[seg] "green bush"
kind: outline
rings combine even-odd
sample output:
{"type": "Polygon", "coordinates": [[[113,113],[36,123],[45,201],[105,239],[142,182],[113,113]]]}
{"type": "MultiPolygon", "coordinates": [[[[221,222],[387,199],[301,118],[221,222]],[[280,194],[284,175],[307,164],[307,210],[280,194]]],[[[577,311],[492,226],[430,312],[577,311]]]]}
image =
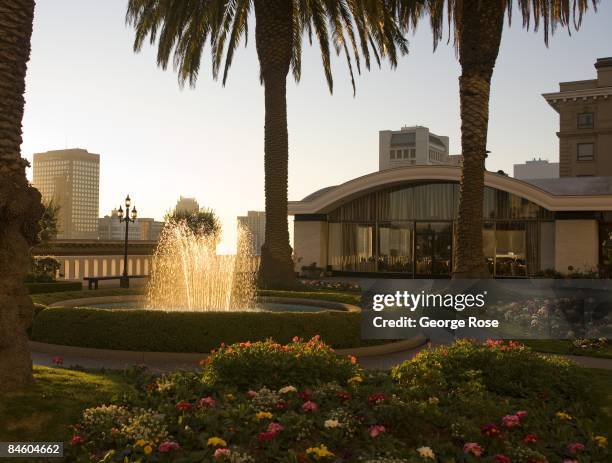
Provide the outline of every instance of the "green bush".
{"type": "Polygon", "coordinates": [[[358,375],[359,369],[354,358],[350,359],[338,356],[316,336],[306,343],[296,338],[290,344],[282,345],[270,340],[255,343],[247,342],[222,347],[212,353],[208,358],[203,373],[204,382],[212,387],[234,387],[241,390],[265,387],[278,388],[290,384],[297,387],[314,386],[318,384],[334,381],[345,386],[349,379],[358,375]]]}
{"type": "Polygon", "coordinates": [[[33,326],[31,339],[35,341],[75,346],[106,349],[171,352],[208,352],[223,343],[229,344],[246,341],[261,341],[270,338],[282,343],[287,343],[295,336],[310,338],[319,334],[324,341],[336,348],[352,347],[361,345],[360,328],[360,313],[329,311],[310,313],[282,312],[202,312],[198,313],[180,312],[169,312],[131,309],[115,310],[88,308],[47,308],[36,317],[33,326]]]}
{"type": "Polygon", "coordinates": [[[61,292],[68,291],[78,291],[82,290],[82,282],[76,282],[56,281],[54,282],[29,282],[25,284],[30,294],[51,293],[61,292]]]}

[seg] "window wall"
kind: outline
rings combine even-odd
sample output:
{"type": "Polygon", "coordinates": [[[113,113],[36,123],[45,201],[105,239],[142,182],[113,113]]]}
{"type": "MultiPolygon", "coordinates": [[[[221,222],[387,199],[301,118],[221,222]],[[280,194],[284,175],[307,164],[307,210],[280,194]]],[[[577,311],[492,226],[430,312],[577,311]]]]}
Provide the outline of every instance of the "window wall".
{"type": "MultiPolygon", "coordinates": [[[[458,209],[459,185],[454,183],[431,183],[400,186],[368,193],[345,204],[328,214],[329,228],[329,265],[333,271],[402,273],[407,276],[434,277],[450,275],[452,268],[453,231],[458,209]]],[[[491,274],[501,277],[524,277],[549,267],[554,260],[554,217],[552,213],[521,197],[486,187],[483,208],[484,227],[483,234],[483,246],[485,258],[491,274]]]]}

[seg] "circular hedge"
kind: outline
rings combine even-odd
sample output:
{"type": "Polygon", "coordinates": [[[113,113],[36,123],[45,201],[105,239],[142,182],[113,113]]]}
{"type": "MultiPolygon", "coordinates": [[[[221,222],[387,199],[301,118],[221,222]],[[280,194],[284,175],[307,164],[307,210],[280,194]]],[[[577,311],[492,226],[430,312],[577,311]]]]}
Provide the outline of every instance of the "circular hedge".
{"type": "Polygon", "coordinates": [[[137,309],[119,310],[81,308],[49,307],[35,317],[30,336],[31,341],[90,348],[158,352],[181,352],[206,353],[216,348],[222,343],[229,344],[238,342],[263,340],[271,338],[278,342],[286,343],[296,336],[307,339],[317,335],[334,348],[346,348],[364,345],[360,335],[360,312],[328,311],[310,313],[288,312],[169,312],[137,309]]]}

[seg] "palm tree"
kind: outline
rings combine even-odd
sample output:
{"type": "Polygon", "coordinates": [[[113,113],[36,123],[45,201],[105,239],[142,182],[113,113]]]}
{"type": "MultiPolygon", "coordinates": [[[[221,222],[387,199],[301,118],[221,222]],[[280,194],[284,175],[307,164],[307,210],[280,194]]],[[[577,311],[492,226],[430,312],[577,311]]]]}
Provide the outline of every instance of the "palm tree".
{"type": "Polygon", "coordinates": [[[134,49],[138,52],[148,36],[151,43],[158,41],[158,65],[165,69],[173,53],[173,62],[181,84],[188,81],[193,87],[197,79],[204,46],[210,39],[213,77],[217,78],[222,71],[224,85],[236,50],[242,38],[248,39],[249,18],[254,9],[256,49],[260,65],[260,78],[265,90],[265,130],[264,153],[266,228],[259,273],[260,284],[265,287],[290,287],[296,284],[289,237],[287,215],[288,161],[288,143],[286,89],[287,75],[291,69],[297,82],[301,74],[301,50],[303,36],[316,36],[321,50],[324,71],[329,89],[333,90],[330,55],[330,39],[337,54],[343,53],[346,57],[354,89],[353,62],[360,73],[360,53],[368,69],[371,61],[370,48],[374,59],[379,65],[381,56],[387,57],[394,67],[398,53],[406,53],[406,43],[383,0],[129,0],[126,19],[136,30],[134,49]]]}
{"type": "Polygon", "coordinates": [[[24,285],[25,278],[30,266],[30,247],[35,244],[39,230],[38,222],[42,214],[41,197],[37,190],[30,186],[26,178],[25,169],[28,164],[20,155],[21,129],[24,107],[25,75],[30,53],[30,42],[33,24],[34,0],[0,0],[0,392],[21,389],[32,380],[32,365],[27,343],[26,330],[32,321],[33,305],[24,285]]]}
{"type": "MultiPolygon", "coordinates": [[[[389,6],[395,13],[404,31],[415,28],[424,14],[428,14],[434,40],[434,50],[442,37],[445,15],[452,31],[462,70],[459,81],[461,114],[461,135],[463,162],[460,190],[460,199],[454,250],[454,278],[476,278],[489,276],[483,253],[483,213],[484,179],[491,79],[499,51],[505,16],[510,23],[514,0],[390,0],[389,6]]],[[[583,15],[590,5],[595,9],[600,0],[516,0],[524,27],[529,30],[531,23],[536,31],[542,26],[545,44],[548,45],[549,37],[558,26],[579,29],[583,15]]]]}

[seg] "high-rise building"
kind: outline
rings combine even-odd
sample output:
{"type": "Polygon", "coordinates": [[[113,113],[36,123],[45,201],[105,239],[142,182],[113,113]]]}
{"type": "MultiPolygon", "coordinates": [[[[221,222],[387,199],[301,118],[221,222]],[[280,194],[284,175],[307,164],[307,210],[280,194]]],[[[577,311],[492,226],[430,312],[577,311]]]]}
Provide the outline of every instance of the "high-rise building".
{"type": "Polygon", "coordinates": [[[529,160],[522,164],[514,164],[513,171],[514,169],[514,178],[523,180],[532,179],[557,178],[559,177],[559,163],[552,163],[547,160],[534,158],[533,160],[529,160]]]}
{"type": "MultiPolygon", "coordinates": [[[[155,221],[155,218],[138,217],[134,223],[130,223],[128,229],[128,237],[129,241],[137,241],[141,240],[150,241],[157,241],[165,223],[160,221],[155,221]]],[[[98,240],[125,240],[125,223],[120,222],[117,209],[113,209],[110,215],[106,215],[99,219],[98,240]]]]}
{"type": "Polygon", "coordinates": [[[251,241],[251,254],[257,256],[261,254],[261,248],[264,242],[265,236],[265,227],[266,221],[265,216],[265,212],[261,211],[248,211],[246,216],[238,216],[237,218],[239,227],[244,227],[250,235],[251,241]]]}
{"type": "Polygon", "coordinates": [[[52,200],[60,207],[58,215],[58,239],[96,239],[98,235],[99,187],[99,154],[90,153],[84,149],[70,149],[49,151],[33,154],[33,184],[41,193],[44,202],[52,200]]]}
{"type": "Polygon", "coordinates": [[[612,57],[598,59],[595,65],[598,74],[596,79],[567,82],[561,82],[559,92],[542,95],[546,100],[559,114],[559,153],[560,177],[595,176],[612,176],[612,57]]]}
{"type": "Polygon", "coordinates": [[[166,222],[160,221],[156,221],[152,218],[138,218],[137,221],[139,223],[140,233],[140,240],[147,240],[154,241],[158,240],[162,230],[166,222]]]}
{"type": "Polygon", "coordinates": [[[191,213],[199,211],[199,205],[196,199],[194,198],[180,196],[180,197],[176,204],[174,211],[177,212],[187,212],[191,213]]]}
{"type": "Polygon", "coordinates": [[[399,131],[385,130],[379,132],[379,170],[416,165],[438,165],[449,164],[449,138],[431,133],[427,127],[419,126],[403,127],[399,131]]]}

